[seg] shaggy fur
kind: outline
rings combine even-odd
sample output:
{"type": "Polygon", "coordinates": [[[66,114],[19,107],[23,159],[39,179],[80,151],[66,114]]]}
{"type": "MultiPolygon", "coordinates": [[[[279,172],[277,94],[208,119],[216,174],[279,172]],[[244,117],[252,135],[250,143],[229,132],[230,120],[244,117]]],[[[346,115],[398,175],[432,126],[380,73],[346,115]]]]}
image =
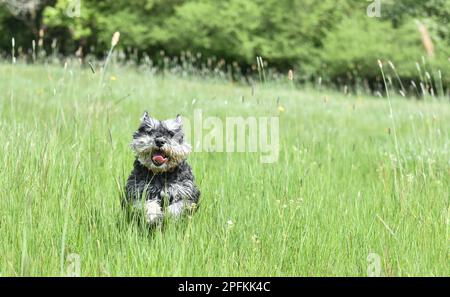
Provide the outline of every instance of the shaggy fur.
{"type": "Polygon", "coordinates": [[[181,117],[177,115],[176,119],[161,121],[151,118],[146,112],[141,119],[141,123],[138,130],[134,133],[131,147],[136,156],[133,169],[126,184],[126,198],[124,202],[129,209],[141,211],[150,225],[160,222],[165,213],[178,217],[186,210],[193,210],[198,202],[200,193],[195,184],[192,171],[186,160],[190,151],[190,147],[184,140],[181,117]],[[162,165],[154,161],[155,154],[162,154],[166,160],[162,165]]]}

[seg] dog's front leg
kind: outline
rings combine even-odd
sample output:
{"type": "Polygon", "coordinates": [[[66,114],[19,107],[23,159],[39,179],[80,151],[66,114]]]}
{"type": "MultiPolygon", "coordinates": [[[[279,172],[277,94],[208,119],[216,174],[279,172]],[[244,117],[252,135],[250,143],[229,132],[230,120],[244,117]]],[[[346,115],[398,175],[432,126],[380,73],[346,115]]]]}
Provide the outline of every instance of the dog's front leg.
{"type": "Polygon", "coordinates": [[[179,217],[185,209],[189,209],[192,207],[192,203],[191,203],[188,201],[183,200],[179,200],[179,201],[173,203],[168,206],[168,212],[171,216],[175,217],[179,217]]]}
{"type": "Polygon", "coordinates": [[[160,202],[156,199],[151,199],[153,200],[147,200],[144,205],[146,220],[149,225],[153,225],[157,224],[161,221],[163,217],[163,213],[162,211],[160,202]]]}
{"type": "Polygon", "coordinates": [[[162,191],[161,195],[164,197],[169,198],[170,204],[167,208],[168,213],[173,216],[176,217],[180,216],[184,210],[193,210],[200,194],[198,190],[195,186],[192,181],[184,181],[186,182],[170,185],[167,189],[162,191]]]}
{"type": "Polygon", "coordinates": [[[161,199],[170,203],[167,208],[167,211],[169,215],[177,217],[180,216],[185,208],[186,204],[184,200],[178,198],[179,194],[174,187],[170,187],[161,191],[161,199]]]}

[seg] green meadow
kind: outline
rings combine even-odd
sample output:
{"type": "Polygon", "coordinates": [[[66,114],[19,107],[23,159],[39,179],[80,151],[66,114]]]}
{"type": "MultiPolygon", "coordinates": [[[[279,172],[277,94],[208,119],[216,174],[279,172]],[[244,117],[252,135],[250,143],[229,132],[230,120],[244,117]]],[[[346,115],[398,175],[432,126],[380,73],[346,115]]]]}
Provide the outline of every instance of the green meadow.
{"type": "Polygon", "coordinates": [[[66,67],[1,63],[0,71],[0,276],[64,276],[79,271],[81,276],[364,276],[376,274],[383,276],[449,276],[450,107],[448,99],[438,99],[430,96],[421,100],[399,97],[392,89],[389,98],[313,89],[294,85],[290,81],[258,82],[253,87],[224,80],[172,75],[156,75],[145,70],[111,64],[102,82],[101,73],[72,61],[66,67]],[[179,113],[192,122],[195,110],[201,110],[203,117],[256,117],[279,117],[279,159],[271,163],[261,163],[261,152],[193,152],[188,159],[202,194],[198,211],[179,220],[167,219],[162,228],[151,231],[126,219],[120,204],[121,194],[134,159],[129,143],[144,110],[159,119],[173,118],[179,113]]]}

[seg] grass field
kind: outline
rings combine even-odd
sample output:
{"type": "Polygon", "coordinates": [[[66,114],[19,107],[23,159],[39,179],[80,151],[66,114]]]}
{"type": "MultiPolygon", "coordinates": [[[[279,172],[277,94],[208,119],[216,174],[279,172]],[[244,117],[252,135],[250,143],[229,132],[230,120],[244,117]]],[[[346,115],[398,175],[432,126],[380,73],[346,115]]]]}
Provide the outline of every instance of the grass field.
{"type": "Polygon", "coordinates": [[[288,84],[259,84],[253,88],[214,80],[153,76],[142,71],[115,67],[110,68],[103,88],[99,87],[100,74],[74,66],[35,66],[0,64],[0,275],[5,276],[61,276],[73,267],[73,254],[79,255],[82,276],[365,276],[379,257],[382,276],[449,276],[450,105],[448,101],[391,98],[393,118],[387,99],[296,89],[288,84]],[[120,192],[131,169],[134,157],[128,146],[144,109],[157,118],[174,117],[178,112],[191,119],[194,109],[201,109],[204,116],[280,116],[280,152],[278,162],[271,164],[260,163],[260,153],[192,153],[189,159],[202,194],[201,206],[196,214],[181,221],[168,221],[164,228],[150,233],[125,219],[120,206],[120,192]]]}

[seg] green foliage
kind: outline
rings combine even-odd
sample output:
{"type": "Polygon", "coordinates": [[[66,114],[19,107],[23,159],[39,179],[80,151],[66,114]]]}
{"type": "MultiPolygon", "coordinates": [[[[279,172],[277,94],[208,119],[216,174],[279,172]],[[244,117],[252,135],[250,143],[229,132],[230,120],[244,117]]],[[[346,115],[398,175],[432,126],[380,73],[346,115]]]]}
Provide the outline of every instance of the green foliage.
{"type": "MultiPolygon", "coordinates": [[[[405,79],[419,79],[415,63],[425,55],[417,23],[423,22],[429,31],[435,46],[435,57],[426,62],[433,71],[442,70],[444,79],[450,76],[449,50],[450,46],[450,2],[445,0],[409,0],[401,1],[381,0],[381,18],[369,18],[366,14],[367,6],[372,2],[356,0],[341,0],[338,6],[334,0],[230,0],[223,1],[211,0],[152,0],[108,1],[82,0],[79,17],[69,17],[67,11],[72,0],[58,0],[45,7],[43,19],[47,39],[58,38],[61,52],[69,55],[82,45],[84,54],[91,53],[101,57],[108,49],[113,32],[121,31],[121,46],[128,54],[135,49],[156,59],[161,49],[172,56],[179,56],[183,51],[201,52],[204,57],[215,57],[239,63],[244,69],[254,67],[256,56],[262,56],[273,67],[284,72],[294,68],[297,79],[309,80],[319,76],[333,80],[340,79],[353,81],[356,75],[372,80],[379,75],[376,59],[392,60],[396,66],[400,76],[405,79]]],[[[0,46],[6,50],[13,34],[24,47],[31,43],[23,41],[31,35],[24,26],[16,28],[17,20],[12,21],[5,11],[0,11],[0,26],[5,33],[0,38],[0,46]]]]}
{"type": "Polygon", "coordinates": [[[378,76],[380,72],[377,66],[377,60],[390,60],[396,65],[401,65],[400,70],[403,75],[412,77],[415,70],[415,63],[423,54],[421,47],[421,43],[420,36],[413,31],[417,29],[407,26],[403,26],[395,30],[395,34],[388,34],[394,30],[391,23],[385,22],[380,22],[375,19],[371,19],[363,16],[343,20],[334,31],[327,36],[322,54],[327,66],[327,72],[332,76],[341,76],[345,75],[356,76],[363,76],[368,78],[372,78],[378,76]]]}

